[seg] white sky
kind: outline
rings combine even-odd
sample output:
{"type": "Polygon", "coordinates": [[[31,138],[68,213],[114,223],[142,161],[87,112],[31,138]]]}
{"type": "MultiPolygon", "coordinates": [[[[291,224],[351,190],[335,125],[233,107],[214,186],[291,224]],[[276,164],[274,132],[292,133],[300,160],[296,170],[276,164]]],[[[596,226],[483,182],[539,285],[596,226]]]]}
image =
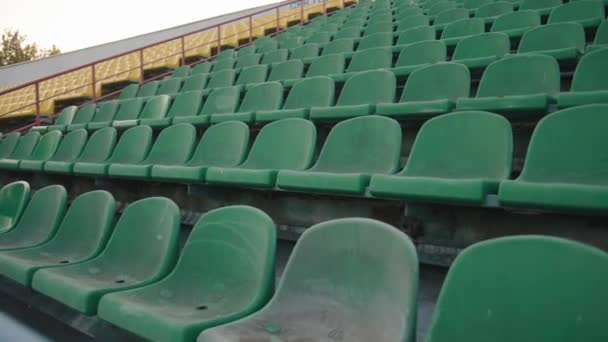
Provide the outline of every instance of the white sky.
{"type": "Polygon", "coordinates": [[[36,43],[43,48],[49,48],[53,44],[57,45],[62,51],[66,52],[151,32],[245,9],[278,2],[278,0],[187,0],[169,1],[147,0],[104,0],[100,1],[80,0],[1,0],[2,8],[0,12],[0,32],[8,28],[17,29],[28,37],[28,41],[36,43]]]}

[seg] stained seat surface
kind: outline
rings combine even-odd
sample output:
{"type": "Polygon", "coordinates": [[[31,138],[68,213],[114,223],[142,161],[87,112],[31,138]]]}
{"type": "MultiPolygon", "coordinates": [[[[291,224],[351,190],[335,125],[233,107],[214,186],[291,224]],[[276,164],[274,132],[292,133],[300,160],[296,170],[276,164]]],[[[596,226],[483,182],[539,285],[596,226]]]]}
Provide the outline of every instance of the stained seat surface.
{"type": "Polygon", "coordinates": [[[30,199],[30,187],[28,183],[21,181],[17,181],[6,185],[0,189],[0,233],[4,233],[12,229],[17,224],[30,199]]]}

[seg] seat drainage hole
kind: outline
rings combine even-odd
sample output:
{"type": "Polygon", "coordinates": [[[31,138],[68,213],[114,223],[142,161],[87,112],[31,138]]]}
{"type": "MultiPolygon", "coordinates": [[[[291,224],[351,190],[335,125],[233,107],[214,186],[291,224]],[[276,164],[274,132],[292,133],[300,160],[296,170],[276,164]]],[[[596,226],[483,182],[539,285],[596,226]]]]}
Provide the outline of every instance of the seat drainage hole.
{"type": "Polygon", "coordinates": [[[70,262],[67,260],[63,260],[58,263],[62,264],[66,264],[70,262]]]}
{"type": "Polygon", "coordinates": [[[125,283],[125,280],[121,279],[119,280],[117,280],[114,282],[120,284],[125,283]]]}
{"type": "Polygon", "coordinates": [[[207,310],[209,308],[205,305],[200,305],[196,307],[196,310],[203,311],[203,310],[207,310]]]}

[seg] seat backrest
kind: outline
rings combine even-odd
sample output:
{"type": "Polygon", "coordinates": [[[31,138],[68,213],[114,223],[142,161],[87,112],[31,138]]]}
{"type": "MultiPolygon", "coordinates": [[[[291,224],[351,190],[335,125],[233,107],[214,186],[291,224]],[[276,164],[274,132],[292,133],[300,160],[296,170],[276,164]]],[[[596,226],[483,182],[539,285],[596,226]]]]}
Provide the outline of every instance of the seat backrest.
{"type": "Polygon", "coordinates": [[[268,82],[253,85],[249,87],[239,108],[239,112],[254,112],[260,110],[276,110],[281,107],[283,100],[283,87],[280,82],[268,82]]]}
{"type": "Polygon", "coordinates": [[[295,36],[296,37],[291,37],[284,40],[279,44],[281,49],[294,49],[299,47],[302,46],[303,42],[303,38],[295,36]]]}
{"type": "Polygon", "coordinates": [[[64,187],[60,185],[50,185],[36,191],[25,208],[21,217],[13,229],[7,232],[3,233],[0,239],[0,245],[5,246],[11,245],[16,248],[34,246],[43,243],[53,236],[64,215],[67,205],[67,193],[64,187]]]}
{"type": "Polygon", "coordinates": [[[384,47],[388,47],[393,45],[393,34],[388,32],[381,32],[379,33],[371,34],[363,37],[360,41],[357,49],[358,51],[367,49],[371,48],[384,47]]]}
{"type": "Polygon", "coordinates": [[[494,62],[489,65],[483,74],[477,92],[477,97],[501,96],[535,94],[543,93],[554,94],[559,93],[560,87],[560,73],[559,66],[556,60],[551,56],[527,54],[505,58],[494,62]]]}
{"type": "Polygon", "coordinates": [[[325,44],[330,42],[331,37],[331,33],[329,32],[315,32],[314,34],[307,39],[306,38],[306,43],[308,44],[312,43],[321,44],[325,44]]]}
{"type": "Polygon", "coordinates": [[[10,156],[16,147],[20,139],[21,135],[19,132],[14,132],[4,136],[0,141],[0,158],[6,158],[10,156]]]}
{"type": "Polygon", "coordinates": [[[139,84],[131,84],[123,88],[118,98],[120,100],[128,99],[136,97],[139,90],[139,84]]]}
{"type": "Polygon", "coordinates": [[[288,59],[289,51],[286,49],[278,49],[264,54],[261,63],[265,64],[278,63],[286,61],[288,59]]]}
{"type": "Polygon", "coordinates": [[[355,118],[340,122],[332,128],[321,150],[317,161],[310,170],[318,172],[343,173],[386,174],[395,172],[399,168],[402,142],[402,135],[400,126],[394,119],[372,115],[355,118]]]}
{"type": "Polygon", "coordinates": [[[256,65],[258,65],[262,56],[261,54],[250,54],[248,55],[241,56],[236,59],[235,69],[236,68],[242,68],[251,66],[256,65]]]}
{"type": "Polygon", "coordinates": [[[560,23],[543,25],[529,30],[523,36],[520,42],[518,50],[519,53],[540,51],[564,48],[577,48],[581,54],[585,52],[585,34],[582,24],[569,22],[568,23],[560,23]]]}
{"type": "Polygon", "coordinates": [[[347,39],[351,39],[360,38],[361,34],[361,29],[358,27],[348,27],[344,28],[344,27],[336,33],[333,38],[334,40],[347,39]]]}
{"type": "MultiPolygon", "coordinates": [[[[226,58],[226,59],[214,61],[213,64],[211,71],[215,73],[224,70],[228,70],[233,69],[234,66],[236,62],[237,61],[233,58],[226,58]]],[[[244,58],[247,56],[243,56],[240,58],[244,58]]]]}
{"type": "Polygon", "coordinates": [[[180,211],[176,204],[169,199],[161,197],[150,197],[132,203],[126,208],[117,223],[106,247],[94,261],[103,264],[111,265],[114,270],[120,269],[131,278],[138,281],[160,279],[169,272],[174,265],[178,254],[178,242],[180,226],[180,211]],[[137,254],[137,258],[132,257],[137,254]]]}
{"type": "Polygon", "coordinates": [[[106,161],[109,163],[135,164],[144,159],[147,155],[151,145],[152,145],[152,129],[148,126],[142,125],[130,128],[123,133],[117,143],[110,158],[106,161]]]}
{"type": "Polygon", "coordinates": [[[291,60],[273,65],[268,81],[276,81],[301,78],[304,71],[304,63],[300,60],[291,60]]]}
{"type": "Polygon", "coordinates": [[[449,1],[451,2],[445,1],[447,2],[441,2],[434,5],[428,9],[427,14],[427,15],[432,16],[436,16],[442,12],[448,10],[453,9],[457,7],[457,4],[454,0],[454,2],[449,1]]]}
{"type": "Polygon", "coordinates": [[[112,121],[119,107],[119,101],[107,101],[105,102],[98,103],[97,107],[97,111],[93,118],[90,122],[108,122],[112,121]]]}
{"type": "Polygon", "coordinates": [[[141,119],[153,119],[162,118],[165,116],[171,102],[171,97],[168,95],[158,95],[151,98],[147,101],[140,114],[138,118],[141,119]]]}
{"type": "Polygon", "coordinates": [[[170,126],[162,130],[151,148],[149,154],[141,163],[149,165],[180,165],[185,163],[190,158],[196,139],[196,129],[192,125],[183,123],[170,126]]]}
{"type": "Polygon", "coordinates": [[[466,8],[452,8],[454,9],[449,9],[442,12],[438,14],[434,21],[434,25],[443,24],[447,24],[458,20],[465,19],[469,19],[469,10],[466,8]]]}
{"type": "Polygon", "coordinates": [[[255,40],[254,45],[256,46],[258,54],[259,53],[266,53],[278,49],[278,43],[275,39],[264,37],[255,40]]]}
{"type": "Polygon", "coordinates": [[[137,98],[129,99],[121,101],[117,112],[113,119],[116,120],[134,120],[138,118],[143,107],[146,102],[144,98],[137,98]]]}
{"type": "Polygon", "coordinates": [[[420,68],[413,72],[408,78],[401,97],[400,102],[434,100],[441,99],[448,99],[453,101],[459,98],[468,97],[470,90],[470,74],[468,68],[463,65],[455,63],[438,63],[432,65],[420,68]]]}
{"type": "Polygon", "coordinates": [[[327,107],[332,105],[335,100],[335,85],[332,78],[324,76],[318,76],[314,77],[309,77],[297,82],[293,85],[283,106],[283,109],[293,109],[319,107],[327,107]]]}
{"type": "Polygon", "coordinates": [[[319,54],[319,48],[318,44],[314,43],[307,43],[307,44],[300,47],[293,49],[290,58],[292,59],[296,59],[313,58],[318,56],[319,54]]]}
{"type": "Polygon", "coordinates": [[[536,11],[530,10],[520,10],[515,12],[501,15],[496,18],[491,28],[491,32],[499,32],[512,30],[517,29],[523,29],[536,27],[541,25],[541,20],[540,16],[536,11]]]}
{"type": "Polygon", "coordinates": [[[64,161],[68,162],[72,161],[78,157],[82,151],[87,141],[88,135],[87,131],[84,129],[79,129],[72,131],[62,138],[60,143],[55,152],[49,160],[54,161],[64,161]]]}
{"type": "Polygon", "coordinates": [[[57,125],[67,125],[71,123],[75,115],[78,108],[77,106],[69,106],[65,108],[64,108],[57,117],[54,123],[57,125]]]}
{"type": "Polygon", "coordinates": [[[604,20],[600,25],[597,30],[596,33],[594,40],[594,44],[608,44],[608,20],[604,20]]]}
{"type": "Polygon", "coordinates": [[[23,159],[34,160],[39,160],[44,161],[49,159],[54,154],[62,139],[62,135],[61,131],[55,130],[44,134],[40,139],[38,143],[30,155],[23,159]]]}
{"type": "Polygon", "coordinates": [[[235,83],[236,86],[249,84],[256,83],[260,83],[265,81],[268,74],[268,65],[265,65],[256,65],[248,67],[242,69],[235,83]]]}
{"type": "Polygon", "coordinates": [[[243,56],[248,54],[252,54],[256,53],[256,46],[254,45],[247,45],[249,46],[242,47],[237,50],[236,55],[238,57],[243,56]]]}
{"type": "Polygon", "coordinates": [[[224,87],[222,88],[215,88],[207,98],[203,106],[199,115],[206,115],[228,113],[234,113],[239,104],[240,96],[240,92],[238,87],[224,87]]]}
{"type": "Polygon", "coordinates": [[[484,5],[486,5],[494,2],[494,0],[464,0],[463,5],[464,8],[471,9],[476,9],[484,5]]]}
{"type": "Polygon", "coordinates": [[[463,19],[452,22],[446,25],[442,33],[441,38],[444,39],[459,37],[463,37],[483,33],[485,29],[485,24],[483,19],[479,18],[472,18],[468,19],[463,19]]]}
{"type": "Polygon", "coordinates": [[[484,33],[465,38],[458,43],[452,56],[452,60],[460,60],[473,58],[488,57],[494,56],[500,58],[510,52],[510,45],[509,36],[500,32],[490,32],[488,33],[484,33]]]}
{"type": "Polygon", "coordinates": [[[350,38],[344,38],[340,39],[334,40],[323,47],[322,56],[333,54],[353,52],[354,48],[354,40],[350,38]]]}
{"type": "Polygon", "coordinates": [[[180,91],[180,92],[199,91],[205,88],[205,86],[208,80],[208,75],[206,74],[193,74],[193,75],[184,79],[183,85],[180,91]]]}
{"type": "Polygon", "coordinates": [[[166,116],[168,117],[191,116],[197,116],[202,106],[203,95],[201,91],[192,91],[190,92],[184,92],[177,94],[166,116]]]}
{"type": "Polygon", "coordinates": [[[366,36],[381,33],[390,33],[392,34],[394,30],[394,25],[392,21],[384,20],[386,21],[377,21],[372,23],[370,22],[366,28],[364,33],[365,35],[366,36]]]}
{"type": "Polygon", "coordinates": [[[83,149],[82,152],[76,161],[79,162],[85,162],[98,163],[104,161],[109,158],[115,146],[117,139],[117,132],[115,128],[111,127],[107,127],[96,131],[91,135],[83,149]]]}
{"type": "Polygon", "coordinates": [[[398,26],[398,31],[402,31],[422,26],[429,26],[429,18],[424,15],[420,14],[418,15],[413,15],[405,17],[399,21],[398,26]]]}
{"type": "Polygon", "coordinates": [[[24,159],[28,157],[32,152],[34,150],[40,139],[40,133],[35,131],[30,131],[25,135],[20,137],[19,141],[13,150],[10,156],[11,159],[24,159]]]}
{"type": "Polygon", "coordinates": [[[345,59],[344,55],[340,54],[333,54],[316,58],[310,65],[306,73],[306,77],[322,76],[326,76],[332,74],[340,74],[344,72],[345,64],[345,59]]]}
{"type": "Polygon", "coordinates": [[[348,64],[347,72],[354,72],[370,70],[391,68],[393,55],[392,53],[392,49],[384,47],[385,48],[376,48],[359,51],[354,53],[349,65],[348,64]]]}
{"type": "Polygon", "coordinates": [[[459,341],[494,341],[498,342],[513,341],[603,341],[608,339],[604,318],[608,304],[608,297],[602,289],[608,286],[608,273],[601,271],[608,266],[608,254],[591,246],[565,239],[546,236],[523,235],[498,238],[480,242],[464,250],[456,259],[450,268],[441,290],[430,326],[426,341],[435,342],[448,340],[459,341]],[[504,328],[510,329],[508,336],[504,334],[504,328]],[[584,319],[584,323],[575,323],[584,319]]]}
{"type": "Polygon", "coordinates": [[[396,45],[402,45],[415,43],[428,40],[435,40],[436,34],[435,28],[430,26],[421,26],[413,28],[403,31],[399,32],[398,39],[396,45]]]}
{"type": "Polygon", "coordinates": [[[213,65],[213,63],[211,62],[202,62],[204,63],[200,63],[194,66],[192,69],[191,75],[204,74],[206,74],[210,72],[213,65]]]}
{"type": "Polygon", "coordinates": [[[479,7],[475,12],[475,17],[480,18],[492,18],[497,17],[501,15],[513,12],[514,8],[513,3],[505,1],[498,1],[496,2],[490,3],[479,7]]]}
{"type": "Polygon", "coordinates": [[[370,71],[364,72],[355,75],[347,79],[337,102],[336,106],[349,105],[387,103],[391,103],[395,101],[396,83],[396,77],[392,72],[385,70],[374,70],[370,71]]]}
{"type": "Polygon", "coordinates": [[[608,90],[608,49],[600,49],[600,50],[589,52],[582,57],[577,65],[571,85],[570,91],[587,91],[608,90]]]}
{"type": "Polygon", "coordinates": [[[231,69],[227,70],[212,73],[209,80],[205,88],[209,89],[232,86],[234,84],[235,76],[235,71],[231,69]]]}
{"type": "Polygon", "coordinates": [[[245,123],[237,121],[229,121],[214,125],[207,129],[201,138],[199,143],[190,160],[187,164],[189,166],[235,166],[241,163],[244,159],[248,150],[249,144],[249,128],[245,123]]]}
{"type": "Polygon", "coordinates": [[[156,95],[157,92],[160,85],[160,81],[150,81],[152,82],[145,83],[140,87],[138,93],[137,92],[137,97],[147,97],[156,95]]]}
{"type": "Polygon", "coordinates": [[[273,122],[264,126],[260,131],[252,146],[250,153],[245,162],[239,167],[254,169],[276,169],[299,170],[308,168],[312,160],[314,152],[316,140],[316,128],[309,120],[295,119],[285,119],[273,122]]]}
{"type": "Polygon", "coordinates": [[[4,233],[13,227],[19,220],[26,206],[30,199],[30,187],[28,183],[23,181],[19,181],[10,183],[0,188],[0,232],[4,233]]]}
{"type": "Polygon", "coordinates": [[[233,49],[227,49],[220,51],[217,55],[214,61],[220,61],[228,59],[233,59],[235,56],[235,50],[233,49]]]}
{"type": "Polygon", "coordinates": [[[72,121],[70,122],[73,124],[82,124],[90,122],[93,118],[96,112],[97,107],[95,103],[90,103],[78,108],[78,109],[72,121]]]}
{"type": "Polygon", "coordinates": [[[171,75],[172,79],[173,77],[178,78],[182,78],[189,77],[191,72],[191,67],[188,65],[184,65],[174,69],[171,75]]]}
{"type": "Polygon", "coordinates": [[[182,85],[183,80],[181,78],[171,77],[173,78],[166,79],[160,82],[160,85],[157,93],[158,95],[162,95],[166,94],[169,95],[174,94],[179,92],[182,85]]]}
{"type": "Polygon", "coordinates": [[[418,65],[445,61],[447,58],[447,48],[444,42],[437,40],[428,40],[408,45],[402,49],[398,57],[395,67],[418,65]]]}
{"type": "Polygon", "coordinates": [[[563,0],[522,0],[520,7],[521,10],[534,10],[543,9],[560,6],[563,2],[563,0]]]}
{"type": "Polygon", "coordinates": [[[551,114],[540,120],[535,129],[530,142],[523,169],[519,179],[523,181],[540,182],[558,182],[607,186],[608,182],[605,171],[608,166],[608,148],[605,138],[605,128],[608,123],[608,118],[605,114],[608,109],[608,104],[594,104],[566,109],[551,114]]]}

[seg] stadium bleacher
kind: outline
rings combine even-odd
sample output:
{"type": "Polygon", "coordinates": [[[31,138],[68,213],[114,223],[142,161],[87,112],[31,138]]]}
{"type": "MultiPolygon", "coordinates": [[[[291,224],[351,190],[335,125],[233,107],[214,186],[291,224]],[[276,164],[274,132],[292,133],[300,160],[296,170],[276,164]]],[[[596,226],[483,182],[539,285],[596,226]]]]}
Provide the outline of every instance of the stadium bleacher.
{"type": "Polygon", "coordinates": [[[606,3],[598,0],[514,0],[364,0],[350,6],[323,3],[336,9],[291,27],[286,19],[275,31],[260,30],[254,43],[241,46],[237,38],[210,58],[182,66],[180,58],[157,66],[172,69],[172,74],[123,87],[113,98],[63,108],[52,123],[5,134],[0,140],[0,256],[0,290],[97,339],[212,342],[227,341],[409,341],[607,341],[608,231],[608,63],[606,3]],[[428,272],[443,274],[429,285],[428,272]]]}

